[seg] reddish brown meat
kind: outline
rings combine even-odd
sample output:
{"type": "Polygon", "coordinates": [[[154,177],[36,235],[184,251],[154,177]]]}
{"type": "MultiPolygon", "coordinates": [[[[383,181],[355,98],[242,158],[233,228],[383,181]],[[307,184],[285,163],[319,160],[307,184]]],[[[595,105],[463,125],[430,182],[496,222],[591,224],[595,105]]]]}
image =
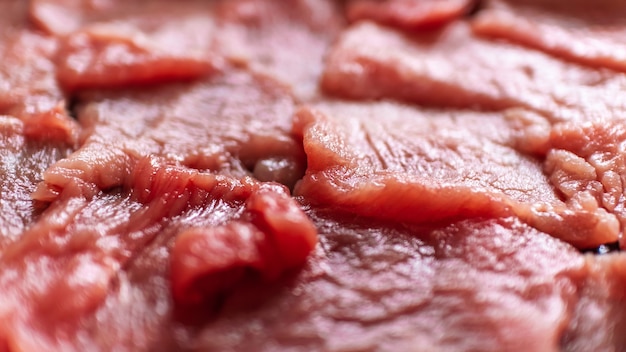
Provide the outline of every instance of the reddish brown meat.
{"type": "Polygon", "coordinates": [[[539,229],[582,248],[591,247],[618,240],[619,222],[593,199],[572,197],[571,202],[563,203],[545,176],[538,161],[511,148],[511,135],[507,136],[507,125],[499,116],[458,112],[428,112],[390,104],[356,104],[348,106],[337,104],[326,107],[300,110],[295,130],[303,136],[308,165],[305,177],[296,187],[295,193],[319,204],[333,206],[365,216],[416,223],[422,223],[461,217],[496,217],[516,215],[539,229]]]}
{"type": "Polygon", "coordinates": [[[546,170],[552,182],[566,199],[577,199],[581,202],[593,202],[598,204],[618,216],[622,235],[626,224],[626,195],[623,184],[623,176],[626,172],[626,167],[623,148],[626,141],[626,131],[622,121],[601,121],[593,123],[577,124],[564,124],[553,127],[549,141],[551,148],[546,160],[546,170]]]}
{"type": "Polygon", "coordinates": [[[626,105],[619,97],[626,84],[626,76],[603,69],[592,69],[562,62],[541,53],[499,42],[491,42],[473,37],[468,27],[462,23],[454,24],[439,32],[410,35],[406,35],[369,23],[363,23],[354,26],[344,34],[329,55],[322,83],[323,88],[330,94],[356,99],[393,98],[426,105],[490,109],[502,109],[512,107],[525,107],[547,115],[552,121],[623,117],[626,111],[626,105]]]}
{"type": "Polygon", "coordinates": [[[195,78],[219,69],[224,58],[229,62],[250,67],[254,70],[270,74],[290,85],[298,96],[305,98],[315,94],[317,81],[322,68],[322,58],[326,49],[337,34],[343,22],[337,5],[331,0],[320,1],[290,0],[283,3],[269,0],[181,1],[176,2],[160,0],[132,2],[113,0],[95,3],[87,0],[68,0],[64,1],[36,0],[31,6],[31,18],[44,29],[51,33],[68,35],[63,41],[59,55],[60,59],[59,78],[63,86],[71,90],[87,87],[111,87],[167,81],[174,79],[195,78]]]}
{"type": "Polygon", "coordinates": [[[41,175],[45,169],[58,160],[68,155],[71,150],[72,145],[60,140],[50,140],[44,136],[36,139],[28,133],[36,129],[40,133],[42,127],[55,132],[54,126],[46,125],[45,121],[37,121],[38,123],[26,123],[16,118],[5,116],[0,116],[0,249],[17,240],[25,229],[30,226],[40,211],[42,206],[34,203],[30,196],[38,182],[42,182],[41,175]]]}
{"type": "Polygon", "coordinates": [[[348,3],[347,12],[347,16],[351,21],[366,20],[372,20],[384,24],[411,30],[435,27],[446,24],[464,15],[473,6],[474,0],[352,0],[348,3]]]}
{"type": "MultiPolygon", "coordinates": [[[[316,243],[316,230],[282,186],[261,184],[251,179],[236,179],[173,167],[159,165],[157,159],[144,159],[137,165],[122,192],[102,193],[86,184],[76,182],[66,189],[35,225],[24,233],[20,241],[6,248],[0,258],[2,295],[0,335],[13,350],[41,350],[74,349],[75,344],[84,342],[91,336],[74,333],[104,302],[117,275],[155,239],[176,236],[170,258],[173,298],[179,304],[215,303],[215,298],[255,272],[265,284],[279,278],[285,271],[301,266],[316,243]],[[207,248],[230,248],[230,255],[207,256],[207,248]],[[225,228],[234,229],[225,237],[214,236],[225,228]]],[[[95,340],[91,340],[90,350],[104,347],[95,340]]]]}
{"type": "Polygon", "coordinates": [[[103,189],[109,189],[122,185],[138,159],[149,155],[160,156],[172,162],[198,169],[215,171],[238,176],[253,174],[263,181],[277,181],[291,186],[303,172],[304,160],[302,149],[291,135],[290,131],[293,103],[286,89],[267,78],[240,71],[230,71],[202,81],[167,85],[148,89],[120,90],[85,95],[77,109],[78,120],[85,129],[83,144],[78,151],[55,164],[44,173],[44,181],[36,195],[37,200],[53,200],[58,191],[77,178],[103,189]]]}
{"type": "MultiPolygon", "coordinates": [[[[337,214],[335,210],[309,211],[320,232],[321,245],[303,272],[280,287],[240,290],[226,300],[218,319],[206,326],[191,349],[197,351],[309,351],[313,350],[336,351],[406,351],[418,346],[425,350],[450,351],[526,351],[530,350],[557,351],[564,331],[568,326],[578,298],[577,285],[584,284],[586,269],[583,257],[567,245],[511,219],[457,222],[439,227],[418,227],[376,222],[363,218],[337,214]]],[[[598,322],[592,311],[583,309],[578,319],[598,322]]],[[[605,338],[617,333],[619,326],[594,332],[605,338]]],[[[595,282],[603,288],[613,280],[608,277],[595,282]]],[[[602,299],[619,297],[599,290],[602,299]]],[[[602,301],[590,294],[587,299],[594,303],[602,301]]],[[[599,312],[608,312],[604,306],[599,312]]]]}
{"type": "Polygon", "coordinates": [[[475,32],[481,35],[508,40],[542,50],[554,55],[570,60],[598,67],[606,67],[626,72],[626,46],[623,39],[626,34],[626,25],[623,20],[626,15],[626,3],[618,0],[605,0],[593,1],[577,0],[564,2],[557,0],[488,0],[472,24],[475,32]]]}

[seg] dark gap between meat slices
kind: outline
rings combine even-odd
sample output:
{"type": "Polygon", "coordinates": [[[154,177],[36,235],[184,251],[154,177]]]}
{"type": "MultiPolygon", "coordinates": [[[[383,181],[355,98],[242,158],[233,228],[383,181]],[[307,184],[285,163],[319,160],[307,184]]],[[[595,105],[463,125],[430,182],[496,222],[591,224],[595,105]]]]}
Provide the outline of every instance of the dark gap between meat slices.
{"type": "Polygon", "coordinates": [[[617,218],[592,197],[572,197],[562,201],[551,182],[543,173],[541,161],[514,149],[514,123],[509,126],[503,115],[457,111],[429,111],[391,103],[373,103],[365,104],[329,103],[301,109],[296,116],[295,132],[302,136],[309,167],[304,178],[296,187],[295,193],[317,204],[339,208],[365,216],[406,222],[421,223],[458,218],[517,216],[536,228],[581,248],[593,247],[618,240],[620,225],[617,218]]]}
{"type": "Polygon", "coordinates": [[[626,84],[626,76],[607,69],[595,69],[561,61],[540,52],[509,44],[475,37],[466,23],[459,21],[441,30],[409,34],[387,29],[369,22],[355,24],[343,34],[329,54],[321,85],[326,92],[336,96],[354,99],[376,99],[383,98],[396,99],[424,105],[492,110],[499,110],[515,107],[523,107],[545,115],[553,122],[566,121],[582,121],[603,118],[623,118],[626,111],[626,103],[620,98],[626,84]]]}
{"type": "Polygon", "coordinates": [[[596,67],[606,67],[622,72],[626,72],[626,46],[623,39],[626,34],[626,25],[623,20],[626,15],[626,5],[623,1],[605,0],[594,1],[576,0],[566,2],[555,0],[486,0],[484,8],[472,22],[474,32],[483,36],[503,39],[541,50],[564,59],[573,61],[596,67]]]}
{"type": "Polygon", "coordinates": [[[411,30],[419,30],[439,27],[462,17],[470,11],[476,1],[472,0],[362,0],[348,0],[346,10],[348,19],[353,22],[361,20],[370,20],[390,26],[411,30]]]}
{"type": "MultiPolygon", "coordinates": [[[[78,342],[73,340],[74,332],[82,326],[85,319],[97,313],[109,296],[115,278],[124,279],[124,272],[155,241],[162,243],[161,237],[174,239],[171,248],[167,248],[171,280],[168,295],[181,307],[213,303],[217,294],[227,293],[241,282],[249,280],[248,271],[265,284],[279,279],[286,271],[300,267],[316,244],[316,230],[283,186],[255,181],[249,178],[239,179],[160,164],[159,159],[145,158],[137,165],[127,183],[118,191],[103,193],[88,184],[77,181],[67,188],[42,216],[36,224],[24,233],[20,241],[4,249],[0,264],[4,269],[0,273],[1,297],[7,308],[1,312],[0,335],[9,345],[21,350],[51,350],[62,349],[78,342]]],[[[212,317],[202,316],[204,322],[212,317]]]]}
{"type": "Polygon", "coordinates": [[[403,351],[419,346],[425,350],[468,351],[540,351],[570,350],[574,346],[586,351],[601,346],[621,346],[624,310],[624,294],[618,290],[623,277],[624,256],[612,256],[601,262],[585,257],[569,246],[514,219],[465,220],[444,225],[409,226],[398,223],[380,222],[340,212],[333,208],[318,209],[314,207],[307,212],[319,230],[320,245],[304,270],[280,289],[273,287],[251,290],[241,289],[227,298],[219,319],[207,326],[191,346],[194,351],[245,350],[266,351],[286,350],[299,351],[323,350],[332,351],[360,350],[403,351]]]}
{"type": "Polygon", "coordinates": [[[322,56],[343,25],[339,5],[329,0],[316,1],[292,0],[283,3],[270,0],[236,0],[214,1],[192,0],[174,1],[110,1],[101,3],[85,0],[70,0],[64,1],[36,0],[31,5],[31,19],[43,29],[54,34],[63,35],[59,55],[59,80],[66,89],[114,87],[196,78],[221,69],[226,61],[271,75],[289,85],[297,96],[305,98],[316,94],[318,77],[322,69],[322,56]]]}
{"type": "Polygon", "coordinates": [[[123,184],[138,160],[149,155],[161,157],[174,163],[201,170],[208,170],[240,177],[251,174],[263,181],[276,181],[291,187],[304,172],[305,160],[301,144],[290,134],[294,103],[287,89],[270,78],[238,70],[229,70],[199,81],[166,85],[150,88],[103,91],[96,91],[82,95],[77,109],[78,121],[84,129],[81,147],[75,153],[51,166],[44,174],[44,181],[35,194],[37,200],[50,201],[69,183],[79,179],[103,189],[115,188],[123,184]]]}

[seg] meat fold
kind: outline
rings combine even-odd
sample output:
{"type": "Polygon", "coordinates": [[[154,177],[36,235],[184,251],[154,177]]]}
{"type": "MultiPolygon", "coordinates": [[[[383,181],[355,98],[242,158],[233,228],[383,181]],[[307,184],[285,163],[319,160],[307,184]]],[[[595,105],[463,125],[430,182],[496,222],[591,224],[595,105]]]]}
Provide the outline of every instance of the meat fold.
{"type": "Polygon", "coordinates": [[[585,121],[603,118],[623,118],[626,106],[620,97],[625,86],[626,76],[607,69],[595,69],[561,61],[542,53],[505,43],[487,40],[473,36],[467,24],[459,21],[439,31],[409,34],[387,29],[372,23],[356,24],[344,32],[329,54],[321,85],[325,92],[335,96],[353,99],[375,99],[386,98],[433,106],[496,110],[517,107],[527,108],[548,117],[552,122],[565,121],[585,121]]]}
{"type": "Polygon", "coordinates": [[[289,85],[298,96],[305,98],[313,96],[317,90],[317,81],[322,69],[322,58],[327,48],[338,33],[343,23],[339,6],[330,0],[318,1],[293,0],[282,2],[267,0],[241,0],[209,1],[187,0],[174,2],[161,0],[95,2],[84,0],[35,0],[30,7],[30,16],[39,27],[51,33],[63,36],[59,53],[59,80],[66,89],[114,87],[197,78],[223,68],[225,62],[270,74],[289,85]]]}
{"type": "Polygon", "coordinates": [[[540,50],[565,59],[596,67],[606,67],[622,72],[626,71],[626,47],[623,40],[626,30],[623,19],[626,14],[626,4],[621,1],[609,0],[591,1],[577,0],[564,2],[556,0],[488,0],[472,22],[473,31],[479,35],[507,40],[540,50]]]}
{"type": "Polygon", "coordinates": [[[218,319],[206,325],[189,349],[196,351],[269,351],[284,350],[301,351],[322,350],[326,351],[369,350],[399,351],[412,349],[446,351],[529,351],[589,350],[598,344],[575,332],[589,331],[595,341],[606,341],[604,347],[623,348],[621,337],[623,310],[624,298],[618,284],[623,276],[614,276],[624,259],[622,255],[609,257],[597,266],[594,258],[585,257],[569,246],[514,219],[466,220],[434,226],[421,227],[397,223],[380,222],[327,209],[311,208],[308,212],[319,230],[320,245],[303,271],[280,287],[240,290],[226,299],[218,319]],[[612,265],[615,271],[604,271],[612,265]]]}
{"type": "Polygon", "coordinates": [[[46,119],[23,121],[14,117],[6,116],[0,116],[0,249],[19,239],[23,231],[32,224],[40,212],[42,207],[32,200],[31,195],[38,183],[42,181],[41,175],[49,166],[58,160],[67,156],[72,150],[73,144],[55,137],[54,132],[65,133],[58,128],[56,119],[46,119]],[[43,132],[45,136],[36,136],[43,132]]]}
{"type": "Polygon", "coordinates": [[[293,191],[314,203],[341,209],[365,216],[412,223],[423,223],[459,218],[517,216],[536,228],[581,248],[586,248],[617,241],[620,231],[619,221],[591,197],[573,197],[565,203],[543,172],[540,160],[513,149],[515,132],[500,115],[457,111],[428,111],[390,103],[351,104],[336,103],[318,105],[298,111],[294,131],[302,136],[308,164],[306,174],[293,191]]]}
{"type": "Polygon", "coordinates": [[[291,122],[294,104],[288,90],[270,78],[240,70],[217,74],[201,81],[156,86],[152,88],[100,91],[84,94],[76,108],[78,120],[84,130],[80,148],[67,158],[59,161],[44,172],[44,180],[33,197],[47,202],[55,199],[59,192],[76,178],[103,189],[111,189],[122,185],[138,160],[149,155],[162,157],[170,162],[201,170],[210,170],[239,177],[252,174],[262,181],[276,181],[291,186],[303,173],[305,160],[301,146],[291,134],[291,122]]]}
{"type": "Polygon", "coordinates": [[[358,0],[350,0],[347,6],[347,16],[350,21],[354,22],[360,20],[371,20],[383,24],[410,30],[414,30],[427,29],[444,25],[457,19],[467,13],[474,5],[475,0],[358,0]]]}
{"type": "MultiPolygon", "coordinates": [[[[91,333],[83,329],[107,300],[117,297],[108,293],[111,288],[118,287],[126,269],[134,266],[134,261],[155,242],[171,241],[171,247],[164,249],[169,261],[165,268],[155,267],[145,268],[144,276],[165,270],[172,277],[167,290],[168,301],[185,306],[201,304],[215,305],[218,297],[244,281],[254,279],[262,281],[265,285],[279,278],[287,271],[301,266],[316,243],[316,230],[282,185],[261,183],[248,178],[238,179],[162,164],[155,158],[146,158],[139,162],[125,185],[116,191],[104,192],[79,181],[73,182],[45,212],[36,224],[26,231],[20,240],[5,248],[0,259],[3,269],[0,273],[2,292],[0,337],[11,350],[101,350],[106,343],[131,342],[127,340],[98,341],[97,335],[110,329],[102,329],[101,320],[91,333]],[[228,248],[229,252],[218,252],[220,248],[228,248]]],[[[139,336],[148,331],[137,331],[139,336]]]]}
{"type": "Polygon", "coordinates": [[[626,173],[626,166],[624,156],[624,145],[626,141],[626,131],[622,121],[597,121],[580,124],[561,124],[554,127],[551,131],[549,142],[550,150],[546,159],[546,171],[551,181],[563,196],[567,199],[575,199],[579,202],[592,202],[598,204],[611,213],[615,214],[620,224],[621,242],[624,249],[623,229],[626,225],[625,195],[623,178],[626,173]]]}

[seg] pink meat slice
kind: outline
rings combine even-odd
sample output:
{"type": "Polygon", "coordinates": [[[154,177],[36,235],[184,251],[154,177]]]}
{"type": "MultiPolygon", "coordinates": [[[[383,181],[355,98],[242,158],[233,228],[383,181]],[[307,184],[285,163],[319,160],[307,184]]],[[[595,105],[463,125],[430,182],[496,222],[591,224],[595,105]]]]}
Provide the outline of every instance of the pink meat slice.
{"type": "Polygon", "coordinates": [[[3,28],[0,34],[0,54],[2,58],[0,65],[0,115],[9,115],[17,117],[23,120],[30,119],[48,119],[47,115],[55,115],[60,124],[66,124],[60,129],[71,130],[73,125],[65,110],[64,95],[56,80],[56,68],[53,61],[57,45],[57,41],[32,29],[27,20],[27,3],[23,1],[11,0],[0,1],[0,24],[3,28]]]}
{"type": "Polygon", "coordinates": [[[604,243],[615,242],[620,234],[620,226],[615,216],[589,197],[574,197],[566,202],[561,201],[560,196],[543,172],[540,160],[515,150],[514,124],[508,125],[501,115],[456,111],[428,111],[390,103],[351,104],[341,103],[330,103],[302,109],[297,114],[294,130],[302,136],[308,164],[306,174],[296,187],[295,193],[317,204],[343,209],[360,215],[412,223],[423,223],[456,218],[517,216],[541,231],[551,234],[580,248],[594,247],[604,243]]]}
{"type": "Polygon", "coordinates": [[[354,22],[360,20],[371,20],[383,24],[410,30],[429,28],[444,25],[462,16],[468,12],[474,4],[474,0],[351,0],[347,6],[347,16],[350,21],[354,22]]]}
{"type": "Polygon", "coordinates": [[[626,71],[626,47],[624,40],[626,29],[623,19],[626,14],[626,4],[621,1],[609,0],[591,1],[577,0],[564,2],[556,0],[489,0],[472,23],[473,30],[480,35],[507,40],[538,49],[565,59],[597,67],[606,67],[622,72],[626,71]]]}
{"type": "MultiPolygon", "coordinates": [[[[571,247],[514,219],[466,220],[440,226],[420,227],[377,222],[365,218],[339,214],[334,209],[318,210],[308,212],[319,230],[320,245],[303,271],[277,289],[276,287],[240,290],[226,299],[217,319],[207,324],[189,349],[196,351],[309,351],[313,350],[336,351],[406,351],[418,346],[424,350],[451,351],[558,351],[564,331],[573,324],[571,318],[581,295],[594,304],[612,296],[616,307],[624,307],[624,299],[615,293],[602,293],[613,278],[607,277],[597,280],[602,299],[597,299],[592,292],[582,293],[577,288],[585,285],[588,272],[584,258],[571,247]]],[[[604,319],[583,308],[575,318],[596,323],[604,319]]],[[[621,330],[618,326],[594,332],[598,338],[607,338],[621,330]]],[[[607,324],[616,323],[624,315],[616,314],[607,324]]]]}
{"type": "Polygon", "coordinates": [[[104,87],[115,87],[194,78],[213,72],[219,65],[211,49],[214,22],[211,16],[210,3],[202,1],[106,1],[98,2],[82,0],[56,1],[41,0],[30,3],[30,15],[34,23],[47,32],[61,37],[58,58],[58,80],[68,92],[83,88],[104,87]]]}
{"type": "Polygon", "coordinates": [[[498,110],[513,107],[523,107],[539,112],[554,121],[591,120],[601,118],[623,117],[626,106],[620,97],[625,86],[626,76],[606,69],[594,69],[560,61],[543,53],[501,42],[495,42],[475,37],[465,23],[457,22],[439,31],[414,34],[405,34],[370,23],[356,24],[344,33],[329,54],[321,85],[328,94],[353,99],[370,99],[389,98],[427,105],[498,110]]]}
{"type": "Polygon", "coordinates": [[[73,144],[53,138],[34,138],[32,129],[48,129],[48,131],[55,131],[54,120],[47,124],[43,121],[38,121],[34,126],[17,118],[6,116],[0,116],[0,249],[5,247],[19,238],[23,231],[31,225],[37,217],[43,207],[32,200],[31,195],[38,183],[42,181],[41,175],[49,166],[58,160],[67,156],[71,152],[73,144]]]}
{"type": "Polygon", "coordinates": [[[290,86],[295,96],[301,100],[313,99],[318,95],[318,82],[324,67],[323,60],[329,48],[344,27],[345,20],[339,2],[331,0],[286,0],[282,1],[264,0],[224,0],[219,3],[217,14],[220,25],[220,32],[216,37],[219,49],[227,57],[229,61],[239,65],[244,65],[257,72],[266,73],[290,86]]]}
{"type": "Polygon", "coordinates": [[[291,186],[302,175],[305,161],[301,145],[291,134],[293,102],[287,89],[266,77],[250,74],[245,71],[231,71],[199,81],[158,86],[153,88],[101,91],[85,94],[76,108],[78,120],[84,130],[81,146],[75,153],[53,165],[44,174],[44,181],[35,195],[38,200],[51,201],[65,187],[76,178],[103,189],[110,189],[122,185],[138,160],[149,155],[161,157],[171,162],[197,169],[213,171],[238,176],[253,175],[261,181],[277,181],[291,186]]]}
{"type": "Polygon", "coordinates": [[[59,80],[66,89],[124,86],[130,84],[142,84],[200,77],[220,69],[225,61],[272,75],[290,85],[297,94],[303,97],[312,96],[316,91],[316,84],[322,70],[322,58],[331,41],[336,37],[343,22],[339,6],[330,0],[319,1],[293,0],[281,2],[266,0],[207,1],[187,0],[181,1],[145,0],[132,2],[115,0],[93,2],[86,0],[35,0],[31,6],[31,18],[43,29],[58,35],[65,35],[60,48],[59,80]]]}
{"type": "MultiPolygon", "coordinates": [[[[216,297],[243,282],[253,279],[262,281],[265,286],[283,276],[285,271],[301,266],[317,242],[315,228],[283,186],[255,181],[249,178],[237,179],[161,164],[155,158],[146,158],[136,166],[128,183],[119,191],[104,193],[78,181],[64,191],[62,195],[18,241],[5,249],[0,259],[3,269],[0,273],[2,292],[0,335],[6,346],[13,350],[85,350],[83,344],[90,342],[89,350],[104,348],[105,341],[92,340],[89,332],[81,329],[89,319],[97,319],[98,311],[107,301],[120,297],[112,293],[126,277],[125,268],[133,266],[135,259],[164,237],[172,240],[172,246],[162,253],[170,258],[165,268],[152,267],[143,274],[148,275],[171,267],[167,297],[183,307],[198,304],[215,304],[216,297]],[[219,248],[231,251],[216,255],[219,248]]],[[[119,329],[121,324],[105,327],[100,321],[91,334],[119,329]]],[[[138,330],[136,334],[149,334],[149,330],[138,330]]],[[[109,343],[123,343],[117,339],[109,343]]]]}
{"type": "Polygon", "coordinates": [[[626,223],[626,195],[624,187],[623,176],[626,172],[626,165],[624,157],[624,146],[626,142],[626,130],[621,121],[598,121],[581,124],[561,124],[554,127],[551,132],[549,141],[550,149],[546,159],[546,171],[551,181],[563,196],[567,199],[585,199],[597,203],[609,212],[615,214],[620,223],[620,233],[623,234],[626,223]]]}

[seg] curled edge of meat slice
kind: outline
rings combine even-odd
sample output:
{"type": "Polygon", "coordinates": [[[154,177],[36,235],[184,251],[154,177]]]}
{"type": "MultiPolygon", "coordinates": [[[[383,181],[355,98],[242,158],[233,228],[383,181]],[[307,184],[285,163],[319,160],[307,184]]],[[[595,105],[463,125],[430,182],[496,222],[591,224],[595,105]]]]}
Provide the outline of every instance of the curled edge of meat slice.
{"type": "Polygon", "coordinates": [[[353,0],[347,4],[347,17],[352,23],[361,20],[372,20],[384,24],[406,29],[412,30],[434,28],[450,22],[462,16],[469,11],[474,4],[475,0],[422,0],[418,1],[408,0],[389,0],[385,1],[367,0],[353,0]]]}
{"type": "Polygon", "coordinates": [[[568,202],[548,203],[541,200],[526,202],[514,199],[501,193],[443,181],[429,184],[417,175],[398,177],[392,173],[378,173],[343,164],[348,162],[340,155],[345,152],[349,158],[350,152],[334,144],[333,137],[324,135],[321,125],[333,123],[325,114],[313,108],[303,107],[295,114],[294,133],[302,137],[308,160],[308,169],[306,175],[295,187],[294,194],[308,197],[312,202],[341,208],[359,215],[388,220],[418,223],[441,221],[465,217],[500,217],[517,216],[523,221],[539,230],[569,243],[578,248],[590,248],[617,241],[619,236],[619,222],[615,215],[608,212],[592,199],[585,197],[568,202]],[[323,140],[322,144],[316,143],[316,138],[323,140]]]}

